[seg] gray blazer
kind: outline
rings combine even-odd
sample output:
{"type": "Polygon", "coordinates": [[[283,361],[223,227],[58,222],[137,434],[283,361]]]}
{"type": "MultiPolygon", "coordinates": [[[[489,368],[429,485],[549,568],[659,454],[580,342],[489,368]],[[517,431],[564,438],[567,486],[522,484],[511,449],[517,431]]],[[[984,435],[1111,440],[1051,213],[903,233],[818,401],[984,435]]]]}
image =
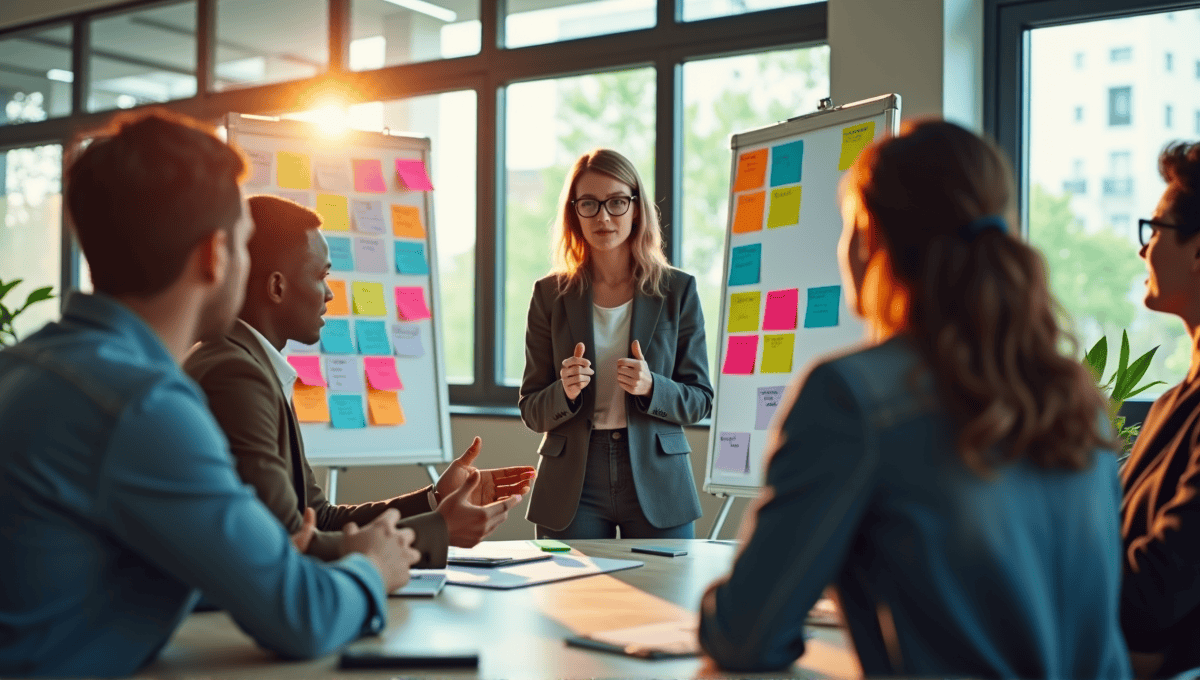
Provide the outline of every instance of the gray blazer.
{"type": "MultiPolygon", "coordinates": [[[[653,376],[653,389],[649,398],[626,395],[627,428],[634,484],[641,507],[648,521],[657,528],[675,527],[702,516],[690,461],[690,448],[681,426],[694,424],[709,414],[713,397],[708,371],[704,323],[694,277],[675,268],[668,272],[667,290],[664,299],[635,294],[632,312],[630,345],[637,338],[653,376]]],[[[552,530],[564,530],[575,517],[584,480],[595,399],[595,387],[588,385],[573,404],[568,401],[560,380],[561,361],[573,355],[576,343],[585,342],[585,357],[595,363],[591,289],[560,296],[555,275],[536,281],[530,305],[526,336],[526,364],[518,403],[525,426],[545,434],[539,448],[538,483],[534,486],[526,518],[552,530]]]]}

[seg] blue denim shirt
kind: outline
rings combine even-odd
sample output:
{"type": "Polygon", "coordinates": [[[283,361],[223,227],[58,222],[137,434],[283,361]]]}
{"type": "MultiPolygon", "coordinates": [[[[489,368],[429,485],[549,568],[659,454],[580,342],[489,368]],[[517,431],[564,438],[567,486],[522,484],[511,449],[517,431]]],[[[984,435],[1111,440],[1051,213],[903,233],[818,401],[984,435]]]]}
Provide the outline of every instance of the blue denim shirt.
{"type": "Polygon", "coordinates": [[[1079,472],[1045,470],[1024,462],[1006,466],[987,479],[969,471],[956,452],[955,427],[938,403],[929,375],[906,338],[894,340],[817,365],[806,378],[798,378],[781,407],[781,424],[772,445],[764,492],[756,512],[748,516],[750,535],[727,580],[715,584],[703,598],[700,635],[704,648],[724,668],[746,671],[782,669],[804,653],[802,629],[807,613],[829,583],[837,586],[840,603],[865,674],[923,677],[1127,678],[1132,675],[1117,616],[1122,573],[1118,513],[1120,496],[1115,455],[1097,450],[1092,466],[1079,472]]]}
{"type": "Polygon", "coordinates": [[[386,596],[380,573],[363,555],[352,555],[328,566],[297,553],[280,523],[241,482],[233,466],[226,439],[208,411],[202,392],[180,369],[154,332],[128,308],[106,296],[74,294],[68,301],[63,318],[0,354],[0,675],[127,675],[151,661],[195,603],[198,589],[230,613],[241,628],[263,646],[289,657],[320,656],[385,624],[386,596]]]}

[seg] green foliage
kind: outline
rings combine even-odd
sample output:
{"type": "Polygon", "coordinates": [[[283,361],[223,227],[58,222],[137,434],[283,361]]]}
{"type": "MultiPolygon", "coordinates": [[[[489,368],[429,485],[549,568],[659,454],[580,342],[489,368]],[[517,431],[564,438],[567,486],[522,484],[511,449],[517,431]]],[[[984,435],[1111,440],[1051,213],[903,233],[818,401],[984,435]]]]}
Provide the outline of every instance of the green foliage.
{"type": "Polygon", "coordinates": [[[48,286],[36,289],[28,294],[23,305],[16,308],[11,308],[3,303],[5,296],[23,281],[21,279],[17,279],[7,282],[0,280],[0,346],[14,344],[18,339],[14,327],[14,322],[19,315],[32,305],[53,298],[52,287],[48,286]]]}
{"type": "Polygon", "coordinates": [[[1140,430],[1140,425],[1125,427],[1125,417],[1117,415],[1124,401],[1156,385],[1166,384],[1162,381],[1154,381],[1138,386],[1149,367],[1158,347],[1153,348],[1129,364],[1130,348],[1127,334],[1123,331],[1117,367],[1107,381],[1102,380],[1107,363],[1108,346],[1106,337],[1102,337],[1085,355],[1084,362],[1091,372],[1101,390],[1108,397],[1110,405],[1110,416],[1113,428],[1123,445],[1122,457],[1127,456],[1132,446],[1133,440],[1140,430]]]}

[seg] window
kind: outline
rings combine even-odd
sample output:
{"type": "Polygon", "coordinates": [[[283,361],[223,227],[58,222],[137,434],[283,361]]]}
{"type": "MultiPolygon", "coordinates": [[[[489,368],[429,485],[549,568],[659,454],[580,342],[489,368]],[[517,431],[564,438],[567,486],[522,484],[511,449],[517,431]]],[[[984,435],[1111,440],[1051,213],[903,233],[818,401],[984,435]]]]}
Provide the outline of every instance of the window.
{"type": "Polygon", "coordinates": [[[1132,87],[1127,86],[1123,87],[1109,88],[1109,126],[1131,125],[1131,114],[1132,107],[1131,98],[1132,87]]]}
{"type": "Polygon", "coordinates": [[[1200,109],[1195,114],[1195,134],[1200,135],[1200,109]]]}
{"type": "Polygon", "coordinates": [[[693,21],[788,6],[815,2],[817,0],[681,0],[683,21],[693,21]]]}
{"type": "Polygon", "coordinates": [[[91,23],[92,56],[91,61],[91,85],[87,106],[88,111],[102,111],[190,97],[196,95],[196,6],[195,1],[163,6],[97,19],[91,23]]]}
{"type": "Polygon", "coordinates": [[[480,0],[469,0],[429,2],[422,0],[352,0],[352,40],[350,46],[350,69],[358,71],[375,69],[393,65],[437,60],[479,54],[481,45],[480,0]]]}
{"type": "Polygon", "coordinates": [[[1084,66],[1084,52],[1076,52],[1074,56],[1074,65],[1076,69],[1082,69],[1084,66]]]}
{"type": "Polygon", "coordinates": [[[0,125],[43,120],[48,118],[69,115],[71,110],[73,77],[71,62],[72,30],[68,25],[16,37],[0,40],[0,104],[4,104],[0,125]]]}
{"type": "Polygon", "coordinates": [[[242,0],[219,0],[217,7],[216,55],[214,89],[221,90],[251,85],[301,79],[323,73],[328,68],[328,9],[326,0],[289,0],[285,12],[277,2],[246,2],[242,0]]]}
{"type": "Polygon", "coordinates": [[[22,304],[29,293],[40,287],[53,286],[56,300],[33,305],[16,319],[15,327],[18,337],[23,337],[59,316],[61,253],[61,187],[62,147],[58,145],[45,145],[0,152],[0,185],[4,190],[4,200],[0,202],[0,277],[8,281],[19,278],[24,282],[6,295],[7,306],[22,304]]]}
{"type": "Polygon", "coordinates": [[[504,22],[504,45],[509,48],[543,44],[654,27],[656,20],[656,0],[550,0],[545,2],[529,3],[523,10],[518,3],[510,3],[504,22]]]}
{"type": "Polygon", "coordinates": [[[1166,104],[1164,110],[1164,121],[1165,127],[1169,129],[1173,127],[1173,109],[1171,104],[1166,104]]]}
{"type": "Polygon", "coordinates": [[[1170,51],[1165,54],[1165,72],[1173,72],[1173,55],[1170,51]]]}
{"type": "Polygon", "coordinates": [[[1127,46],[1125,47],[1118,47],[1110,50],[1110,61],[1114,63],[1121,62],[1127,62],[1132,60],[1132,48],[1127,46]]]}
{"type": "Polygon", "coordinates": [[[1074,122],[1082,122],[1083,118],[1083,106],[1075,106],[1074,109],[1074,122]]]}

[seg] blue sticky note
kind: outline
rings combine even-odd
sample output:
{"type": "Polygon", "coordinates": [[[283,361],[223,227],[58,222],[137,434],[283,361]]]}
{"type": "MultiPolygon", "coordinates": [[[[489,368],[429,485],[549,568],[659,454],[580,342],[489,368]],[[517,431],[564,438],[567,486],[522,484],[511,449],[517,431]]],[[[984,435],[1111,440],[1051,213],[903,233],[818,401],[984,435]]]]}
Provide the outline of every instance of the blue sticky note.
{"type": "Polygon", "coordinates": [[[341,429],[354,428],[365,428],[366,424],[361,395],[357,394],[332,394],[329,398],[330,414],[333,427],[341,429]]]}
{"type": "Polygon", "coordinates": [[[365,355],[390,356],[392,351],[384,321],[364,320],[358,319],[355,323],[359,352],[365,355]]]}
{"type": "Polygon", "coordinates": [[[803,156],[803,139],[771,148],[771,175],[770,186],[774,187],[786,184],[792,184],[801,182],[801,175],[803,156]]]}
{"type": "Polygon", "coordinates": [[[331,264],[331,269],[335,271],[354,271],[354,264],[352,243],[350,238],[344,237],[326,236],[326,240],[328,244],[331,264]]]}
{"type": "Polygon", "coordinates": [[[332,354],[353,354],[355,351],[350,333],[349,319],[325,319],[325,324],[321,331],[321,347],[324,352],[332,354]]]}
{"type": "Polygon", "coordinates": [[[756,284],[760,282],[762,243],[756,243],[732,248],[728,285],[743,285],[756,284]]]}
{"type": "Polygon", "coordinates": [[[396,271],[401,274],[428,275],[429,271],[425,254],[425,243],[418,241],[396,240],[394,252],[396,271]]]}
{"type": "Polygon", "coordinates": [[[809,288],[807,294],[807,304],[804,324],[804,328],[832,327],[838,325],[838,321],[840,302],[840,286],[828,286],[824,287],[809,288]]]}

